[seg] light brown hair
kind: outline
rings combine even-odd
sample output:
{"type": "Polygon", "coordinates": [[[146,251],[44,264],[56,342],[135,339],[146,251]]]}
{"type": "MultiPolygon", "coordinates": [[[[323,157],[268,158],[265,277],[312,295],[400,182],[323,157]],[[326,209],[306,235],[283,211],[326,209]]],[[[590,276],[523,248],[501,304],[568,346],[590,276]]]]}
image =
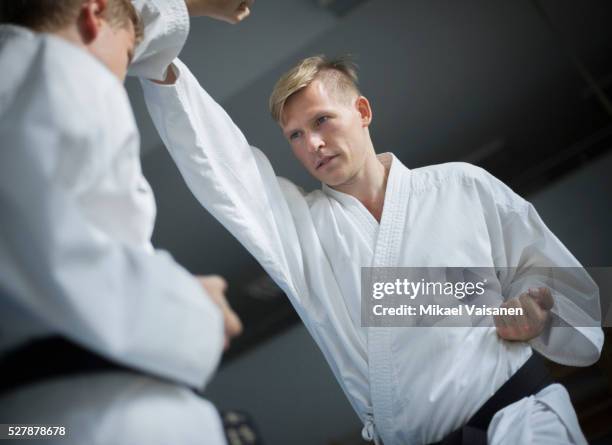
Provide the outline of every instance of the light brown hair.
{"type": "Polygon", "coordinates": [[[348,99],[355,94],[361,95],[358,87],[357,66],[347,57],[329,59],[322,55],[305,58],[278,79],[269,99],[269,107],[271,115],[276,122],[280,122],[285,104],[291,96],[310,85],[316,79],[322,79],[332,94],[336,94],[342,99],[348,99]]]}
{"type": "MultiPolygon", "coordinates": [[[[76,21],[79,15],[80,9],[84,2],[83,0],[0,0],[0,23],[8,23],[23,26],[39,32],[53,32],[63,28],[76,21]]],[[[107,6],[103,16],[113,27],[120,28],[126,27],[131,22],[134,28],[137,43],[142,40],[144,32],[143,25],[137,12],[129,0],[108,0],[107,6]]]]}

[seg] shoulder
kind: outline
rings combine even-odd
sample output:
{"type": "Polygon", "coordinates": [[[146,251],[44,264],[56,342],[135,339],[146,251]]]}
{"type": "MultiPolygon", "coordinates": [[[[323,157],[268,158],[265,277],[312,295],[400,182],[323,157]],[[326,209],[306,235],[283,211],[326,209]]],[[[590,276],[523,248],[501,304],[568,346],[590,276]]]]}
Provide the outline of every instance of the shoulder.
{"type": "Polygon", "coordinates": [[[308,208],[311,213],[316,213],[328,210],[330,205],[330,199],[322,190],[318,189],[308,192],[288,179],[280,176],[277,179],[284,196],[291,208],[295,209],[300,208],[308,208]]]}
{"type": "Polygon", "coordinates": [[[78,117],[85,120],[88,115],[99,115],[104,104],[128,101],[122,85],[101,63],[84,50],[60,38],[48,34],[32,32],[24,28],[13,26],[4,26],[0,31],[0,66],[12,68],[4,71],[9,73],[4,79],[0,92],[2,96],[2,105],[8,105],[12,103],[26,105],[39,103],[50,118],[59,113],[58,123],[70,123],[70,109],[79,109],[78,117]]]}
{"type": "Polygon", "coordinates": [[[483,169],[475,165],[464,162],[451,162],[440,164],[427,166],[416,168],[411,170],[413,177],[413,181],[418,185],[425,187],[448,181],[456,180],[475,181],[482,181],[491,175],[483,169]]]}
{"type": "Polygon", "coordinates": [[[497,206],[508,207],[523,207],[527,202],[517,194],[507,185],[486,170],[482,168],[466,162],[451,162],[442,164],[434,165],[418,168],[411,170],[413,188],[418,189],[425,190],[447,186],[452,187],[462,186],[474,191],[484,199],[493,201],[497,206]]]}
{"type": "Polygon", "coordinates": [[[0,117],[2,137],[11,140],[13,150],[25,150],[31,153],[52,172],[64,165],[69,166],[88,164],[98,172],[125,145],[124,140],[132,140],[136,134],[136,127],[125,89],[109,70],[84,50],[62,39],[47,34],[35,33],[20,27],[0,26],[0,65],[6,75],[0,85],[0,117]]]}
{"type": "Polygon", "coordinates": [[[310,208],[311,206],[325,198],[325,194],[320,190],[314,190],[310,192],[305,191],[304,189],[285,177],[277,176],[277,180],[281,189],[285,196],[294,200],[305,201],[310,208]]]}

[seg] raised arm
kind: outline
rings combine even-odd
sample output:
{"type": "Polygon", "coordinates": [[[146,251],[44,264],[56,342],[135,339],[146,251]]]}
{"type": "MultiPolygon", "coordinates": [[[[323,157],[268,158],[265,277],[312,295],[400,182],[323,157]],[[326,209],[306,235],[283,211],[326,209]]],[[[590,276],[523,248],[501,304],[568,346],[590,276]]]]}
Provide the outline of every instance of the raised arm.
{"type": "Polygon", "coordinates": [[[190,189],[203,206],[225,226],[255,257],[287,293],[299,294],[303,273],[301,245],[295,221],[302,226],[308,226],[309,215],[307,203],[297,188],[286,180],[278,180],[268,160],[260,150],[250,146],[242,133],[222,108],[210,97],[183,63],[176,60],[164,86],[147,80],[142,81],[147,105],[156,128],[190,189]]]}
{"type": "MultiPolygon", "coordinates": [[[[277,179],[266,157],[257,149],[250,147],[243,135],[225,112],[202,88],[186,66],[177,60],[172,69],[167,69],[169,55],[177,55],[183,45],[188,28],[187,12],[192,16],[208,16],[231,23],[237,23],[249,15],[252,1],[224,0],[173,0],[167,3],[157,0],[136,0],[132,2],[140,12],[146,26],[144,40],[139,46],[130,73],[141,77],[148,109],[161,137],[194,195],[258,260],[286,292],[298,294],[293,276],[303,276],[299,262],[287,261],[283,244],[291,246],[293,258],[300,258],[299,246],[291,212],[277,179]]],[[[291,190],[295,203],[303,212],[307,212],[307,205],[296,188],[285,180],[284,185],[291,190]]]]}

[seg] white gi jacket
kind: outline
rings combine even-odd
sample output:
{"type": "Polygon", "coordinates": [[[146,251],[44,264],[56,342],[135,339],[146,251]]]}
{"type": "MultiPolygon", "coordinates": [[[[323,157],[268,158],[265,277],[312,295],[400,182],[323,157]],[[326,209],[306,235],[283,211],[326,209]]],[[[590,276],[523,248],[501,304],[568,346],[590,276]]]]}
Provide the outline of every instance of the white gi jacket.
{"type": "MultiPolygon", "coordinates": [[[[478,409],[533,353],[529,344],[505,342],[498,337],[494,328],[361,328],[360,323],[360,270],[361,266],[458,267],[522,266],[528,264],[580,266],[543,223],[532,206],[483,170],[467,164],[456,163],[410,170],[389,153],[379,158],[390,167],[382,217],[379,224],[356,198],[327,187],[306,194],[287,179],[277,177],[263,152],[251,146],[223,109],[209,97],[183,63],[175,61],[178,78],[176,85],[162,86],[143,81],[146,101],[156,127],[194,196],[242,243],[286,293],[321,350],[352,405],[364,423],[364,438],[381,439],[385,445],[435,442],[465,423],[478,409]]],[[[545,333],[531,345],[551,359],[573,365],[587,365],[596,361],[604,338],[600,328],[567,329],[545,333]]],[[[538,425],[563,422],[559,431],[578,443],[584,440],[563,386],[552,385],[537,400],[532,396],[532,412],[555,410],[538,425]]],[[[492,443],[511,443],[519,437],[533,437],[532,424],[504,410],[506,417],[491,424],[502,428],[489,431],[492,443]]],[[[513,277],[505,277],[501,287],[510,289],[513,277]]],[[[517,409],[528,418],[529,408],[517,409]]]]}
{"type": "MultiPolygon", "coordinates": [[[[152,192],[141,172],[138,132],[125,89],[109,70],[89,54],[62,39],[13,26],[0,26],[0,64],[3,74],[0,90],[0,279],[1,325],[0,354],[36,338],[59,334],[124,365],[192,387],[203,387],[218,365],[223,343],[223,322],[219,309],[206,297],[200,285],[165,252],[154,250],[150,242],[156,210],[152,192]]],[[[44,423],[67,426],[70,440],[58,439],[61,444],[182,443],[225,443],[215,408],[183,386],[169,384],[153,378],[118,372],[85,377],[57,379],[8,393],[0,401],[0,423],[44,423]]],[[[187,36],[189,20],[183,0],[138,2],[147,25],[146,38],[139,50],[139,72],[160,78],[168,63],[178,54],[187,36]]]]}

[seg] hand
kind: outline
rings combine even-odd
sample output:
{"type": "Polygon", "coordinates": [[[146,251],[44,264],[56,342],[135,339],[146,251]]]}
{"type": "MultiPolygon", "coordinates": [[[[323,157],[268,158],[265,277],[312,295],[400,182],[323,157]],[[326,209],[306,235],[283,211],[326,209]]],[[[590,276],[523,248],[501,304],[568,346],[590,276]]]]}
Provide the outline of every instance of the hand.
{"type": "Polygon", "coordinates": [[[233,24],[239,23],[250,15],[250,9],[255,0],[185,0],[190,17],[202,16],[206,16],[233,24]]]}
{"type": "Polygon", "coordinates": [[[501,307],[516,308],[523,308],[523,315],[503,315],[495,316],[494,321],[497,329],[497,333],[502,339],[513,341],[528,341],[540,335],[547,325],[550,319],[550,311],[554,305],[554,301],[549,288],[539,288],[531,289],[517,297],[512,298],[502,303],[501,307]]]}
{"type": "Polygon", "coordinates": [[[196,276],[196,277],[214,303],[218,305],[222,312],[224,321],[225,338],[224,339],[224,349],[228,349],[231,339],[239,335],[242,331],[242,324],[238,316],[231,308],[224,295],[227,288],[227,282],[222,277],[214,275],[207,276],[196,276]]]}

